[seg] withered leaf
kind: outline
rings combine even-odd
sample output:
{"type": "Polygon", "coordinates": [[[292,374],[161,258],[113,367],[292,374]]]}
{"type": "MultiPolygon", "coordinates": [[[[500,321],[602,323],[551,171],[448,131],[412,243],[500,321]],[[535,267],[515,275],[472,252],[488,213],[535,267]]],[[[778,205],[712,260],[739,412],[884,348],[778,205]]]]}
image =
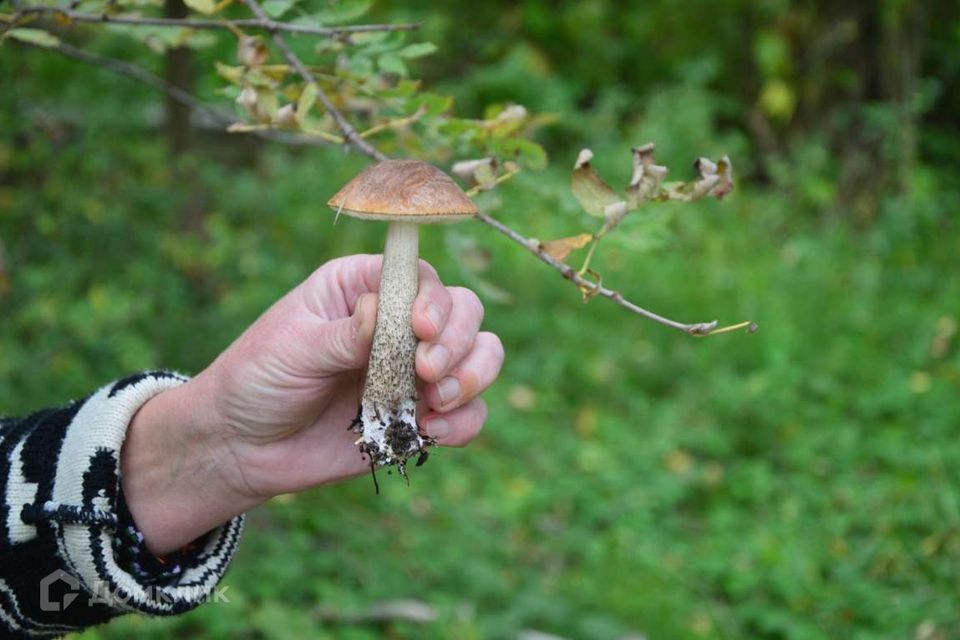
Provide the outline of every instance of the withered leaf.
{"type": "Polygon", "coordinates": [[[278,110],[278,103],[276,94],[265,91],[259,91],[250,87],[245,87],[234,101],[259,123],[267,123],[273,121],[278,110]]]}
{"type": "Polygon", "coordinates": [[[319,92],[318,86],[314,83],[310,83],[305,86],[298,99],[295,111],[295,119],[297,123],[302,123],[315,103],[319,92]]]}
{"type": "Polygon", "coordinates": [[[244,36],[238,39],[237,50],[237,59],[242,65],[249,66],[258,66],[264,64],[267,60],[269,56],[269,49],[259,37],[244,36]]]}
{"type": "Polygon", "coordinates": [[[604,228],[610,230],[620,223],[625,216],[631,209],[627,202],[620,200],[604,208],[604,213],[605,223],[604,228]]]}
{"type": "Polygon", "coordinates": [[[275,119],[277,124],[284,127],[296,127],[298,124],[298,107],[292,103],[288,103],[277,110],[276,117],[275,119]]]}
{"type": "Polygon", "coordinates": [[[597,175],[591,164],[593,154],[591,150],[584,148],[579,154],[575,164],[571,179],[571,189],[574,196],[588,214],[598,217],[605,217],[605,208],[623,199],[614,190],[597,175]]]}
{"type": "Polygon", "coordinates": [[[664,166],[655,164],[653,157],[655,146],[652,142],[632,149],[633,163],[633,170],[630,182],[627,189],[627,195],[632,205],[636,206],[639,202],[655,198],[659,193],[662,180],[668,174],[668,169],[664,166]]]}
{"type": "Polygon", "coordinates": [[[587,233],[582,233],[578,235],[545,242],[541,243],[541,249],[546,253],[555,259],[562,262],[575,250],[582,248],[592,241],[594,235],[587,233]]]}
{"type": "Polygon", "coordinates": [[[732,190],[732,164],[726,154],[716,163],[705,157],[698,158],[694,164],[699,176],[692,182],[677,182],[664,184],[660,194],[657,199],[685,201],[693,201],[708,197],[722,198],[732,190]]]}
{"type": "Polygon", "coordinates": [[[524,124],[528,116],[528,111],[524,106],[517,104],[508,104],[494,117],[484,121],[484,125],[491,133],[495,137],[507,137],[516,133],[524,124]]]}
{"type": "Polygon", "coordinates": [[[706,158],[702,157],[697,160],[694,165],[700,175],[694,184],[692,194],[692,199],[698,199],[704,197],[711,197],[722,198],[732,190],[732,164],[728,156],[724,155],[717,164],[706,158]]]}
{"type": "Polygon", "coordinates": [[[484,185],[492,185],[495,181],[498,164],[496,158],[492,157],[460,161],[454,164],[451,171],[457,176],[468,186],[480,185],[482,189],[484,185]]]}

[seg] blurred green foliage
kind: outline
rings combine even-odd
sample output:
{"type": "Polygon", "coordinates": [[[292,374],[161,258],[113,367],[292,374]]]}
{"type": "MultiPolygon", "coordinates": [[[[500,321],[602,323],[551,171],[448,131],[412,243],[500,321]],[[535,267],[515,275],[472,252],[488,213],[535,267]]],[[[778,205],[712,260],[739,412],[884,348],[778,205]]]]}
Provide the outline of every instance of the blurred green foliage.
{"type": "MultiPolygon", "coordinates": [[[[487,327],[503,337],[509,357],[500,383],[488,393],[492,415],[483,436],[468,450],[438,450],[407,486],[390,480],[379,497],[365,479],[274,501],[256,512],[226,585],[229,601],[168,620],[124,619],[82,638],[514,638],[524,628],[599,640],[640,632],[652,639],[960,638],[960,257],[957,99],[960,27],[955,4],[882,1],[847,7],[825,3],[565,2],[397,3],[375,7],[371,20],[419,19],[439,53],[413,63],[437,90],[455,95],[461,114],[480,118],[485,104],[513,101],[557,117],[541,134],[553,164],[482,196],[480,204],[520,230],[543,239],[577,234],[589,223],[568,190],[569,170],[581,145],[594,148],[598,170],[619,186],[629,179],[629,146],[652,140],[678,178],[694,156],[729,153],[742,177],[731,197],[676,209],[671,203],[628,219],[595,259],[607,282],[644,306],[684,320],[756,318],[760,332],[696,340],[642,320],[600,299],[582,305],[574,288],[486,227],[425,232],[422,251],[448,282],[477,287],[487,300],[487,327]],[[425,627],[322,623],[316,608],[353,612],[398,596],[421,599],[438,608],[440,620],[425,627]],[[911,55],[906,88],[883,89],[863,74],[896,67],[897,52],[911,55]]],[[[89,392],[102,383],[144,367],[199,371],[269,304],[329,257],[379,249],[382,231],[344,218],[334,227],[323,202],[364,164],[362,158],[333,149],[290,150],[207,132],[197,136],[194,152],[171,160],[162,137],[160,98],[139,86],[45,52],[4,44],[0,57],[0,413],[20,413],[89,392]]],[[[153,57],[119,36],[105,36],[89,44],[154,66],[153,57]]],[[[197,53],[201,95],[213,95],[212,50],[197,53]]]]}

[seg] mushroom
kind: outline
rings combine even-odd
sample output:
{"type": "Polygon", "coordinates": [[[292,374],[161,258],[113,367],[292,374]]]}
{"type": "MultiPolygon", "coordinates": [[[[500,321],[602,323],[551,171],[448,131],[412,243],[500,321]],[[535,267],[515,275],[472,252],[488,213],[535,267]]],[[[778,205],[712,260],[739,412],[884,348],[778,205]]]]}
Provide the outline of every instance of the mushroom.
{"type": "Polygon", "coordinates": [[[413,160],[386,160],[363,170],[327,202],[337,212],[365,220],[389,221],[380,281],[377,317],[367,374],[358,414],[349,428],[362,436],[357,440],[361,453],[368,456],[372,470],[379,466],[396,465],[400,474],[406,478],[405,463],[409,457],[419,453],[418,466],[426,460],[426,448],[435,443],[420,433],[416,418],[417,389],[416,384],[415,355],[418,342],[412,327],[412,306],[418,290],[418,228],[420,224],[458,221],[475,216],[477,207],[450,177],[429,163],[413,160]]]}

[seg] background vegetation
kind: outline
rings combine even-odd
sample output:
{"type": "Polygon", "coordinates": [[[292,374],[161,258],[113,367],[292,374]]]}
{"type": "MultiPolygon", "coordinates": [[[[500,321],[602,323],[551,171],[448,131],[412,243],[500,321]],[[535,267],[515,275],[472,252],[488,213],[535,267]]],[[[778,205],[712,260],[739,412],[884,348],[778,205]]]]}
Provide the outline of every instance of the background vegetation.
{"type": "MultiPolygon", "coordinates": [[[[81,638],[514,638],[530,628],[571,638],[912,638],[918,640],[960,638],[960,232],[960,10],[954,2],[883,0],[859,3],[550,1],[462,3],[375,2],[367,20],[418,20],[439,52],[412,65],[433,90],[454,95],[459,113],[478,118],[490,103],[517,102],[554,120],[536,135],[551,157],[550,169],[524,173],[480,201],[512,226],[541,239],[579,233],[586,223],[568,188],[569,170],[581,146],[594,148],[598,170],[616,185],[629,179],[628,147],[653,140],[676,176],[697,155],[731,154],[738,172],[733,196],[676,209],[667,204],[629,218],[596,259],[608,282],[645,306],[688,321],[757,319],[761,331],[698,340],[640,319],[603,300],[582,304],[574,288],[485,226],[426,232],[422,250],[449,282],[476,287],[487,302],[487,327],[502,336],[509,354],[501,382],[490,391],[491,417],[483,436],[469,450],[438,450],[407,486],[392,480],[377,497],[366,479],[277,500],[256,512],[227,583],[229,600],[171,620],[127,618],[81,638]],[[400,596],[436,606],[440,618],[427,626],[347,624],[326,619],[330,610],[348,614],[400,596]]],[[[193,373],[203,367],[270,303],[329,257],[379,249],[382,231],[344,218],[334,227],[323,202],[365,162],[336,148],[290,149],[203,129],[194,130],[186,151],[172,157],[160,96],[124,79],[45,51],[6,42],[0,53],[0,413],[19,413],[78,396],[129,372],[159,365],[193,373]]],[[[158,67],[159,59],[133,40],[94,28],[79,31],[86,47],[158,67]]],[[[211,70],[216,46],[196,52],[197,91],[209,97],[222,85],[211,70]]]]}

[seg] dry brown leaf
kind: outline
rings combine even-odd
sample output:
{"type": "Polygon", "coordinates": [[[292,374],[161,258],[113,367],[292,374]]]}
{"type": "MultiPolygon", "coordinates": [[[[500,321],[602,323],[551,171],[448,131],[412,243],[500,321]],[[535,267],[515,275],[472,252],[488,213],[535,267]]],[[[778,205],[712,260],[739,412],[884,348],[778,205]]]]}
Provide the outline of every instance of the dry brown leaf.
{"type": "Polygon", "coordinates": [[[590,149],[583,149],[578,156],[571,178],[571,189],[574,196],[588,214],[599,217],[604,217],[605,208],[623,199],[598,176],[591,165],[593,154],[590,149]]]}
{"type": "Polygon", "coordinates": [[[462,180],[466,185],[471,187],[478,185],[489,187],[493,185],[496,178],[498,163],[495,157],[486,157],[484,158],[459,161],[453,165],[452,172],[462,180]]]}
{"type": "Polygon", "coordinates": [[[249,66],[258,66],[264,64],[267,60],[269,56],[269,49],[258,37],[244,36],[238,40],[237,49],[237,59],[242,65],[249,66]]]}
{"type": "Polygon", "coordinates": [[[541,244],[542,250],[555,259],[562,262],[575,250],[579,249],[587,245],[593,239],[593,235],[588,233],[583,233],[576,236],[569,237],[545,242],[541,244]]]}
{"type": "Polygon", "coordinates": [[[652,142],[632,149],[633,163],[633,170],[631,179],[626,191],[632,203],[652,199],[659,193],[661,182],[668,172],[666,167],[654,164],[654,154],[655,146],[652,142]]]}

